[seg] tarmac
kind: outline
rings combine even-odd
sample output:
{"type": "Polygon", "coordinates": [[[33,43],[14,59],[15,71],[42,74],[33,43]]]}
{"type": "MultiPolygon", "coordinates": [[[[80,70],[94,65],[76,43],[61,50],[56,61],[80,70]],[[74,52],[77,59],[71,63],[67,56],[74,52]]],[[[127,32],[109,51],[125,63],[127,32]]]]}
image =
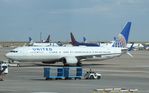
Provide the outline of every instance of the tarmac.
{"type": "MultiPolygon", "coordinates": [[[[133,51],[130,53],[134,56],[133,57],[132,59],[129,55],[125,54],[119,57],[108,60],[101,61],[95,62],[82,62],[84,71],[88,71],[90,68],[94,71],[99,72],[102,76],[103,77],[99,80],[83,80],[85,79],[79,80],[46,80],[43,76],[43,69],[46,65],[44,65],[40,63],[23,63],[19,64],[22,66],[18,67],[9,67],[9,72],[6,76],[5,80],[4,81],[0,81],[0,93],[93,93],[93,90],[99,88],[124,88],[128,89],[133,88],[137,89],[140,91],[137,93],[149,93],[149,51],[133,51]]],[[[1,60],[6,60],[5,56],[3,55],[11,49],[9,48],[0,48],[0,56],[1,60]]],[[[59,66],[64,65],[61,63],[55,63],[57,64],[48,65],[49,66],[59,66]]]]}

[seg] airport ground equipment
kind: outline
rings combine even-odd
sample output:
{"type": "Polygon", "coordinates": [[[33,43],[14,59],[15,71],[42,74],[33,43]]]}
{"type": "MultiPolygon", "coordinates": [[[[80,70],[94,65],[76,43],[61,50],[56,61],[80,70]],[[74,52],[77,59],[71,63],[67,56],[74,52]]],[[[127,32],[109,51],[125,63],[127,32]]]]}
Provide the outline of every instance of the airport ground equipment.
{"type": "Polygon", "coordinates": [[[5,77],[6,74],[8,74],[8,64],[2,61],[0,61],[0,81],[3,81],[5,77]]]}
{"type": "Polygon", "coordinates": [[[64,75],[64,71],[63,67],[47,67],[45,68],[44,69],[44,78],[45,76],[46,80],[51,79],[64,79],[65,78],[64,75]]]}
{"type": "Polygon", "coordinates": [[[100,79],[101,78],[101,74],[97,73],[98,72],[91,71],[91,68],[89,72],[88,70],[84,76],[85,79],[100,79]]]}
{"type": "Polygon", "coordinates": [[[81,79],[83,76],[83,71],[81,67],[47,67],[45,68],[44,69],[44,76],[46,80],[51,79],[81,79]]]}
{"type": "Polygon", "coordinates": [[[83,72],[82,67],[64,67],[64,75],[65,79],[81,79],[83,75],[83,72]]]}

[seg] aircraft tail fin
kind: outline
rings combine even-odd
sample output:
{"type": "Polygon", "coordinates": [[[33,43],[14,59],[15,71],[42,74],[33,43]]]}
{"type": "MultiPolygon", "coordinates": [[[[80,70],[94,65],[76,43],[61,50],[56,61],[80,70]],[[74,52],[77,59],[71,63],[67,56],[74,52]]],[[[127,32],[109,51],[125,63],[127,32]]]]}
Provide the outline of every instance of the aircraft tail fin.
{"type": "Polygon", "coordinates": [[[73,46],[77,46],[77,42],[78,43],[75,39],[73,34],[71,33],[73,32],[70,33],[71,37],[71,42],[73,46]]]}
{"type": "Polygon", "coordinates": [[[83,37],[83,42],[86,43],[86,39],[87,38],[83,37]]]}
{"type": "Polygon", "coordinates": [[[131,22],[127,22],[127,23],[120,34],[116,37],[114,39],[115,43],[111,46],[116,47],[126,47],[127,43],[128,43],[129,35],[131,24],[131,22]]]}
{"type": "Polygon", "coordinates": [[[49,34],[45,42],[45,43],[49,43],[50,41],[50,36],[49,34]]]}
{"type": "Polygon", "coordinates": [[[128,22],[124,28],[121,33],[121,36],[122,34],[125,40],[127,44],[128,43],[129,35],[131,24],[131,22],[128,22]]]}
{"type": "Polygon", "coordinates": [[[32,40],[31,36],[30,38],[29,36],[29,42],[33,41],[32,40]]]}
{"type": "Polygon", "coordinates": [[[29,39],[29,45],[33,45],[34,42],[30,36],[29,39]]]}

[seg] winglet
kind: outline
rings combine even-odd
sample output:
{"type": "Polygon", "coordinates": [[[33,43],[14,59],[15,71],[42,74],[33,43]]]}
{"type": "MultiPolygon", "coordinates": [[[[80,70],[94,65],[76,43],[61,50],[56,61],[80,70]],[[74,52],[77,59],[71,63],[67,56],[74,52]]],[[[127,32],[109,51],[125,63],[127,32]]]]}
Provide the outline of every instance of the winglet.
{"type": "Polygon", "coordinates": [[[132,42],[132,44],[128,49],[128,51],[132,51],[133,49],[134,42],[132,42]]]}

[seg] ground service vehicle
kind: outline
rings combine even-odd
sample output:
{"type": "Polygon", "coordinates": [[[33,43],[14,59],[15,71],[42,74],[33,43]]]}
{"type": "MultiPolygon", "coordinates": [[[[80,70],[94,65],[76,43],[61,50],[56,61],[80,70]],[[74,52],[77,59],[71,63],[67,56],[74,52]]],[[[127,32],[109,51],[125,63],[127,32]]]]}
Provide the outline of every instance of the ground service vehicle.
{"type": "Polygon", "coordinates": [[[100,79],[101,78],[101,74],[91,71],[90,71],[86,72],[86,74],[84,76],[85,79],[100,79]]]}

